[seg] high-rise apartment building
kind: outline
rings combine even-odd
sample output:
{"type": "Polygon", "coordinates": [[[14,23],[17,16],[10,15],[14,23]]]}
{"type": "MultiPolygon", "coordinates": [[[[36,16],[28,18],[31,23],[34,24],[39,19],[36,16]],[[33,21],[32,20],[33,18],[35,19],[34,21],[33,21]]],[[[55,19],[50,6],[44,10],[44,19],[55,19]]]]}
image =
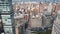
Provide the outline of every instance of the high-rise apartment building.
{"type": "Polygon", "coordinates": [[[5,34],[15,34],[14,29],[14,21],[12,9],[12,0],[0,0],[0,11],[2,19],[3,25],[4,30],[5,34]]]}

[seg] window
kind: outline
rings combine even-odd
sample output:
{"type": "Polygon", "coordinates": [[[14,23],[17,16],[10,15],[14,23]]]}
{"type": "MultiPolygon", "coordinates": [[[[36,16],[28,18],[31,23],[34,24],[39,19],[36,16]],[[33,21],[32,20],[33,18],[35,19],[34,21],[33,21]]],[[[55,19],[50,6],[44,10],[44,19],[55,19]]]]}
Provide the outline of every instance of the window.
{"type": "Polygon", "coordinates": [[[11,25],[12,24],[11,21],[10,17],[11,19],[10,15],[2,15],[1,14],[3,23],[6,23],[3,25],[11,25]]]}
{"type": "Polygon", "coordinates": [[[7,21],[7,19],[4,20],[7,21]]]}
{"type": "Polygon", "coordinates": [[[0,11],[2,11],[3,7],[4,6],[0,6],[0,11]]]}
{"type": "Polygon", "coordinates": [[[8,0],[5,0],[5,2],[8,2],[8,0]]]}
{"type": "Polygon", "coordinates": [[[10,11],[10,6],[7,6],[6,9],[8,11],[10,11]]]}
{"type": "Polygon", "coordinates": [[[5,26],[4,29],[5,33],[8,34],[13,34],[13,32],[12,27],[8,26],[5,26]]]}
{"type": "Polygon", "coordinates": [[[0,11],[3,13],[8,13],[6,12],[10,11],[10,6],[0,6],[0,11]]]}
{"type": "Polygon", "coordinates": [[[3,11],[6,11],[6,6],[3,6],[3,11]]]}

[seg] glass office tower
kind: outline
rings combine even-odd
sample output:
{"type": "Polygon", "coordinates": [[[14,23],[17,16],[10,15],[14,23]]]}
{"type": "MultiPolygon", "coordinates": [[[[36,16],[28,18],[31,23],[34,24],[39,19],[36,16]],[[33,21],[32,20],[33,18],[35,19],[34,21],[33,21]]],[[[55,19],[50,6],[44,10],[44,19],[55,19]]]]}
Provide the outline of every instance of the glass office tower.
{"type": "Polygon", "coordinates": [[[12,0],[0,0],[0,12],[3,13],[10,13],[11,11],[12,0]]]}
{"type": "Polygon", "coordinates": [[[14,29],[15,25],[14,27],[14,21],[12,9],[12,0],[0,0],[0,11],[2,19],[3,25],[4,30],[5,34],[15,34],[14,29]]]}

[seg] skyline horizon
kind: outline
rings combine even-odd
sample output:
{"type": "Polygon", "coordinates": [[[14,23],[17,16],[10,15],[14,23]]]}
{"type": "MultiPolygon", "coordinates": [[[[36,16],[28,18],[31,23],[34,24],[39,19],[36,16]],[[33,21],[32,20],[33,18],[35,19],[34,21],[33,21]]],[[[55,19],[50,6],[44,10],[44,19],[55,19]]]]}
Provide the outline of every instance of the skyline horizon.
{"type": "Polygon", "coordinates": [[[31,1],[36,2],[54,2],[52,3],[56,2],[60,2],[60,0],[12,0],[12,2],[33,2],[31,1]]]}

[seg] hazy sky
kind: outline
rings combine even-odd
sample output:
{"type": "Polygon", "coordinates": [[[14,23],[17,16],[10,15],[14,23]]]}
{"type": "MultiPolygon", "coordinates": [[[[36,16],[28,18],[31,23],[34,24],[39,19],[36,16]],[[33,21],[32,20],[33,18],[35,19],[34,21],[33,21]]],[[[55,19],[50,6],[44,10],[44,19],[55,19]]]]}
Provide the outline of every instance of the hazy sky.
{"type": "MultiPolygon", "coordinates": [[[[12,0],[12,1],[23,2],[21,1],[25,2],[32,1],[40,2],[40,1],[44,2],[46,1],[44,0],[12,0]]],[[[54,2],[59,2],[60,0],[45,0],[47,1],[52,2],[56,1],[54,2]]]]}

